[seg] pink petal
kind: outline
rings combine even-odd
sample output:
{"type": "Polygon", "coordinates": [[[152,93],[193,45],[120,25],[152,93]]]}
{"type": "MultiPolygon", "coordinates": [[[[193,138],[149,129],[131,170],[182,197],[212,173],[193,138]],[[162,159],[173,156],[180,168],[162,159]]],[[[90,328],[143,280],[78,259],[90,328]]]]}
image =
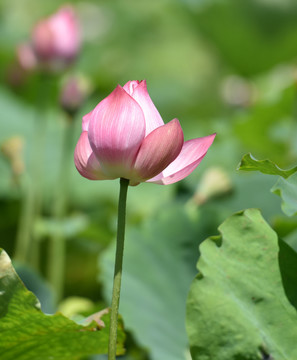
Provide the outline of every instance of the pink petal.
{"type": "Polygon", "coordinates": [[[131,167],[134,161],[145,134],[145,122],[143,112],[138,104],[119,84],[117,87],[109,96],[99,103],[93,111],[89,124],[88,133],[90,144],[105,173],[113,177],[124,177],[129,178],[131,167]]]}
{"type": "Polygon", "coordinates": [[[76,146],[74,154],[74,159],[75,165],[80,174],[86,178],[93,180],[100,180],[113,179],[105,175],[102,171],[100,164],[94,154],[89,143],[88,134],[85,130],[81,135],[76,146]]]}
{"type": "Polygon", "coordinates": [[[134,165],[135,175],[133,176],[133,180],[142,181],[149,179],[157,175],[171,163],[179,154],[183,146],[184,140],[182,129],[178,120],[175,119],[167,124],[159,127],[153,131],[143,140],[134,165]]]}
{"type": "Polygon", "coordinates": [[[163,172],[151,179],[146,181],[149,182],[166,185],[174,183],[183,179],[187,176],[199,165],[203,158],[206,154],[214,139],[217,134],[213,134],[208,136],[200,138],[193,139],[185,142],[183,147],[179,155],[163,172]]]}
{"type": "Polygon", "coordinates": [[[33,30],[32,37],[32,41],[34,50],[39,58],[46,59],[48,59],[54,56],[54,38],[51,27],[50,26],[46,18],[45,20],[40,20],[35,26],[33,30]]]}
{"type": "Polygon", "coordinates": [[[128,81],[123,87],[124,91],[125,90],[131,97],[133,93],[135,88],[139,85],[140,82],[138,80],[134,80],[132,81],[128,81]]]}
{"type": "Polygon", "coordinates": [[[82,121],[82,131],[88,131],[89,124],[93,110],[92,111],[83,116],[82,121]]]}
{"type": "Polygon", "coordinates": [[[75,13],[72,7],[66,6],[62,8],[48,19],[48,23],[51,29],[54,39],[54,45],[55,55],[67,58],[72,58],[77,55],[80,45],[80,27],[75,13]]]}
{"type": "Polygon", "coordinates": [[[165,125],[158,111],[152,101],[147,91],[146,81],[142,80],[136,87],[134,82],[130,82],[125,85],[129,84],[128,87],[134,87],[134,91],[132,92],[132,96],[138,103],[141,107],[143,111],[145,117],[146,127],[146,131],[145,136],[146,136],[155,129],[160,126],[165,125]]]}

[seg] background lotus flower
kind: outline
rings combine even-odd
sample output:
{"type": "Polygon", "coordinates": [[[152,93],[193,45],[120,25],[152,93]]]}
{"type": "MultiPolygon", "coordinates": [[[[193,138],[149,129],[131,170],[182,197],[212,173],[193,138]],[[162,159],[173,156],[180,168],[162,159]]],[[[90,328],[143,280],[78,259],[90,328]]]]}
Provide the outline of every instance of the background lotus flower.
{"type": "Polygon", "coordinates": [[[191,173],[200,163],[214,139],[215,134],[200,138],[193,139],[185,142],[182,129],[177,118],[165,124],[148,94],[145,80],[141,81],[129,81],[122,88],[119,84],[114,91],[97,105],[94,110],[83,117],[82,132],[76,147],[74,156],[76,168],[82,176],[92,180],[102,180],[120,178],[130,179],[130,185],[136,185],[143,181],[167,185],[181,180],[191,173]]]}
{"type": "Polygon", "coordinates": [[[56,13],[49,17],[38,22],[33,30],[32,39],[32,43],[35,53],[40,59],[46,61],[53,60],[71,61],[77,56],[80,46],[80,31],[78,21],[73,9],[69,6],[62,8],[56,13]]]}
{"type": "Polygon", "coordinates": [[[64,79],[64,80],[60,94],[60,99],[59,97],[61,107],[65,110],[65,112],[71,115],[75,114],[78,109],[80,108],[87,96],[91,90],[91,85],[88,80],[82,75],[73,75],[64,79]]]}

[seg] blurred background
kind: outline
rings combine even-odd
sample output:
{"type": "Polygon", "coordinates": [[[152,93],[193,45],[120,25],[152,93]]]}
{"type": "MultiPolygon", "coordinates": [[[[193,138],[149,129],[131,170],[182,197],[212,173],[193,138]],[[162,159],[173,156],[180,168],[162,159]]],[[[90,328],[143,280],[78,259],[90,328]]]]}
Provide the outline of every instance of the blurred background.
{"type": "MultiPolygon", "coordinates": [[[[297,218],[285,218],[281,211],[279,198],[269,192],[276,179],[257,173],[242,173],[235,170],[243,155],[250,151],[257,159],[269,158],[285,169],[297,164],[297,66],[297,3],[293,0],[241,0],[73,1],[66,4],[62,1],[0,0],[0,110],[0,245],[12,258],[19,274],[25,283],[39,298],[44,312],[53,313],[58,309],[70,316],[86,315],[108,306],[111,293],[119,181],[90,181],[80,176],[73,164],[73,152],[81,131],[81,117],[90,111],[119,84],[135,79],[146,79],[150,95],[165,122],[177,117],[180,121],[187,139],[217,133],[217,137],[202,163],[189,177],[177,184],[166,186],[143,184],[129,189],[127,229],[121,311],[127,332],[125,360],[173,360],[190,359],[184,325],[186,296],[191,282],[197,271],[198,245],[209,236],[217,234],[217,226],[233,212],[250,207],[259,208],[266,219],[283,238],[289,237],[297,228],[297,218]],[[36,26],[66,5],[74,12],[79,44],[72,55],[62,59],[51,53],[38,53],[36,26]]],[[[41,34],[41,47],[47,42],[47,28],[41,34]]]]}

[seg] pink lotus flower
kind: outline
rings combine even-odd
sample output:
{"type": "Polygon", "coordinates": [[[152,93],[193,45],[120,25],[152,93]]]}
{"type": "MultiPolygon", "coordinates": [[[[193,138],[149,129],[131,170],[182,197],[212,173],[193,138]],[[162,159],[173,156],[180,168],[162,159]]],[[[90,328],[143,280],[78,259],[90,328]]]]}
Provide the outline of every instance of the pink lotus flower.
{"type": "Polygon", "coordinates": [[[142,182],[149,182],[166,185],[174,183],[185,178],[198,166],[206,154],[208,149],[214,140],[215,134],[200,138],[193,139],[185,142],[182,129],[177,118],[165,124],[147,92],[146,81],[129,81],[122,88],[119,84],[114,91],[97,105],[94,110],[83,117],[82,127],[83,131],[76,146],[74,157],[76,168],[82,176],[92,180],[103,180],[119,178],[125,178],[130,180],[130,185],[136,185],[142,182]]]}
{"type": "Polygon", "coordinates": [[[73,60],[78,53],[80,46],[80,32],[78,22],[74,12],[72,8],[69,6],[62,8],[56,13],[49,17],[38,22],[33,30],[32,41],[33,48],[36,54],[41,60],[46,61],[54,60],[69,61],[73,60]]]}

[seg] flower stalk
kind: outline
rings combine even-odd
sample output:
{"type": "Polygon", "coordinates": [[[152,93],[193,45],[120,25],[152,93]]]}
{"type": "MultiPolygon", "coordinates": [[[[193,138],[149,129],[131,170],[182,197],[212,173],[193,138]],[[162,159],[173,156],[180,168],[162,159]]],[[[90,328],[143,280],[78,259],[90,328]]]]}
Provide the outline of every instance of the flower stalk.
{"type": "Polygon", "coordinates": [[[120,299],[120,295],[122,272],[123,257],[124,245],[125,229],[126,215],[126,205],[127,193],[129,184],[129,180],[121,177],[120,182],[120,190],[118,210],[117,238],[116,251],[114,273],[113,287],[112,300],[110,314],[110,334],[109,339],[108,360],[116,360],[117,331],[118,317],[118,312],[120,299]]]}
{"type": "MultiPolygon", "coordinates": [[[[70,169],[69,166],[72,163],[69,161],[70,151],[72,144],[74,125],[74,118],[70,117],[65,125],[63,132],[62,154],[56,188],[55,198],[52,211],[53,218],[61,224],[66,214],[68,198],[69,174],[70,169]]],[[[49,281],[56,293],[56,301],[60,302],[63,298],[65,271],[66,249],[66,241],[64,234],[60,231],[52,235],[49,240],[47,277],[49,281]]]]}

